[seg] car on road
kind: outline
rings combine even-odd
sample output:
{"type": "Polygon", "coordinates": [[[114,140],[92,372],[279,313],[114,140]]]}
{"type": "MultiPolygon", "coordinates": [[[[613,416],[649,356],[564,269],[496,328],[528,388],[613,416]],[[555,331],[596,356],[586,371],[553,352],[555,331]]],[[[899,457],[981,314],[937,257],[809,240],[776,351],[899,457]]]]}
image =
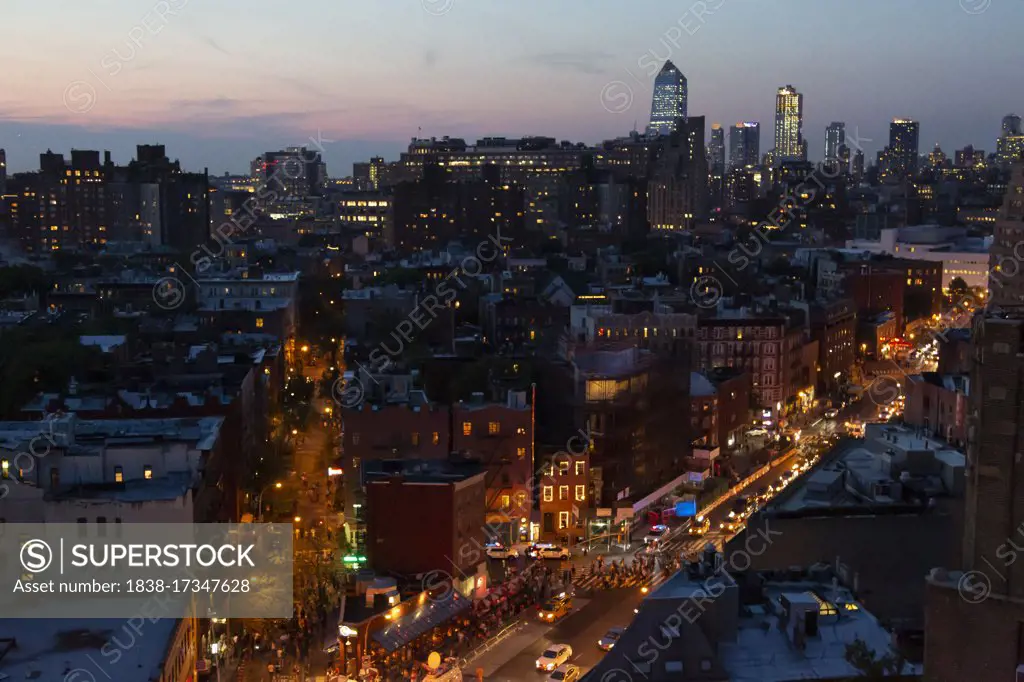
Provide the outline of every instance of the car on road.
{"type": "Polygon", "coordinates": [[[519,556],[518,552],[515,548],[506,547],[500,543],[489,543],[485,545],[485,552],[488,557],[494,559],[513,559],[519,556]]]}
{"type": "Polygon", "coordinates": [[[536,668],[541,671],[552,672],[557,668],[568,662],[572,655],[572,648],[567,644],[553,644],[544,651],[536,661],[536,668]]]}
{"type": "Polygon", "coordinates": [[[539,608],[538,613],[539,619],[544,622],[553,622],[559,620],[570,612],[572,607],[572,601],[571,596],[563,592],[545,601],[539,608]]]}
{"type": "Polygon", "coordinates": [[[555,559],[568,560],[571,555],[569,549],[550,543],[539,543],[531,546],[526,552],[527,556],[537,559],[555,559]]]}
{"type": "Polygon", "coordinates": [[[610,651],[621,636],[625,632],[625,627],[612,627],[607,632],[597,643],[598,648],[605,652],[610,651]]]}
{"type": "Polygon", "coordinates": [[[578,666],[565,664],[558,667],[548,678],[549,681],[560,682],[576,682],[580,680],[581,670],[578,666]]]}
{"type": "Polygon", "coordinates": [[[837,418],[839,414],[839,410],[834,408],[826,410],[825,415],[824,415],[826,419],[833,420],[837,418]]]}
{"type": "Polygon", "coordinates": [[[650,530],[644,538],[644,543],[647,545],[656,545],[666,534],[670,530],[667,525],[653,525],[650,530]]]}
{"type": "Polygon", "coordinates": [[[691,523],[688,530],[689,534],[693,536],[704,536],[710,529],[710,520],[704,516],[697,516],[691,523]]]}

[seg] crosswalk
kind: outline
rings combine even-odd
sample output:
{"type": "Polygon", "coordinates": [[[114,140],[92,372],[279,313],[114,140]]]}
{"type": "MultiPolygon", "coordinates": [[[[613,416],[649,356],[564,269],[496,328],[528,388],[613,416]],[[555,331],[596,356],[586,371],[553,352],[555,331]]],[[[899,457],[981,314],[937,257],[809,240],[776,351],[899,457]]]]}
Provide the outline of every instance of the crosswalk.
{"type": "MultiPolygon", "coordinates": [[[[691,536],[681,528],[675,533],[664,538],[658,545],[658,550],[669,557],[693,560],[709,543],[713,543],[717,550],[721,551],[728,537],[719,531],[712,531],[703,536],[691,536]]],[[[589,568],[578,573],[574,582],[576,588],[584,590],[600,589],[610,572],[609,564],[605,563],[602,573],[589,568]]],[[[667,580],[664,571],[657,570],[649,577],[644,579],[631,575],[627,576],[619,586],[623,587],[647,587],[652,590],[667,580]]],[[[626,568],[630,568],[633,557],[638,555],[642,556],[646,548],[642,548],[635,553],[623,555],[621,558],[626,568]]]]}

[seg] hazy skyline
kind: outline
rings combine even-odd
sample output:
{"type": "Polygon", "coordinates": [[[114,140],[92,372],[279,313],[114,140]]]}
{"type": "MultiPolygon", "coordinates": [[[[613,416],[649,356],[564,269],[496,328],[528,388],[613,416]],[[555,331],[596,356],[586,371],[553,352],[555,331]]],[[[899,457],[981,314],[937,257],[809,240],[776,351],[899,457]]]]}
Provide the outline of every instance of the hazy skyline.
{"type": "MultiPolygon", "coordinates": [[[[333,3],[311,0],[295,7],[267,0],[251,0],[242,7],[228,0],[99,0],[69,7],[50,0],[8,0],[2,9],[6,30],[0,53],[7,65],[0,88],[0,147],[6,148],[11,171],[36,169],[40,151],[68,152],[71,148],[110,150],[119,164],[129,161],[137,143],[161,143],[190,170],[248,172],[248,162],[262,151],[305,142],[322,130],[330,175],[349,175],[352,162],[375,154],[394,159],[412,137],[541,135],[592,143],[643,128],[648,117],[654,74],[669,57],[689,80],[689,113],[727,126],[739,120],[756,120],[771,130],[776,88],[791,82],[804,96],[804,131],[812,160],[822,157],[826,125],[845,120],[849,136],[859,131],[870,161],[887,140],[889,121],[896,116],[920,120],[922,153],[938,141],[948,154],[967,144],[992,152],[1003,115],[1024,112],[1024,84],[1015,29],[1024,19],[1024,3],[983,0],[863,0],[854,8],[811,0],[706,0],[702,3],[649,0],[641,6],[608,0],[557,4],[532,0],[501,4],[484,0],[389,0],[375,3],[333,3]]],[[[774,144],[770,136],[762,141],[763,152],[774,144]]]]}

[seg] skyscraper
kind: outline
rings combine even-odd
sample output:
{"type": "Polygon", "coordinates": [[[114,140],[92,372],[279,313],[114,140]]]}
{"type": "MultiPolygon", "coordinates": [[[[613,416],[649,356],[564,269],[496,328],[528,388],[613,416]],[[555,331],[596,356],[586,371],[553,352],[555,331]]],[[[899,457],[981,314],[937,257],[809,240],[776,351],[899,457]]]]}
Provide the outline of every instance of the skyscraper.
{"type": "Polygon", "coordinates": [[[1021,127],[1021,117],[1015,114],[1009,114],[1002,119],[1002,136],[1018,136],[1022,134],[1021,127]]]}
{"type": "Polygon", "coordinates": [[[5,195],[7,174],[6,163],[6,153],[4,148],[0,148],[0,195],[5,195]]]}
{"type": "Polygon", "coordinates": [[[760,156],[760,127],[758,122],[740,122],[730,128],[729,139],[729,146],[730,150],[729,161],[730,168],[752,167],[759,164],[760,156]]]}
{"type": "Polygon", "coordinates": [[[840,148],[845,145],[845,122],[832,122],[826,129],[824,157],[827,160],[837,159],[841,157],[840,148]]]}
{"type": "Polygon", "coordinates": [[[775,126],[775,161],[806,160],[806,149],[802,135],[803,109],[803,96],[791,85],[787,85],[778,89],[776,101],[775,126]]]}
{"type": "Polygon", "coordinates": [[[1021,118],[1013,113],[1003,118],[1002,123],[1001,135],[998,139],[996,151],[998,161],[1002,164],[1009,164],[1021,160],[1024,155],[1024,135],[1021,131],[1021,118]]]}
{"type": "Polygon", "coordinates": [[[919,145],[919,123],[913,120],[896,118],[890,125],[890,131],[889,144],[886,151],[885,158],[886,165],[885,172],[886,177],[897,180],[913,174],[916,170],[918,165],[919,145]]]}
{"type": "Polygon", "coordinates": [[[687,119],[687,98],[688,92],[687,79],[675,66],[671,61],[666,61],[655,79],[652,101],[650,122],[646,133],[653,135],[667,135],[675,130],[677,119],[687,119]]]}
{"type": "Polygon", "coordinates": [[[725,141],[724,130],[720,123],[713,123],[711,130],[711,135],[707,150],[707,154],[709,169],[709,184],[713,206],[718,207],[722,204],[726,158],[725,153],[725,141]]]}
{"type": "Polygon", "coordinates": [[[677,231],[692,228],[698,219],[704,218],[707,210],[708,180],[707,160],[704,142],[705,118],[701,116],[688,119],[669,135],[661,137],[656,144],[653,172],[648,187],[648,220],[652,229],[677,231]]]}

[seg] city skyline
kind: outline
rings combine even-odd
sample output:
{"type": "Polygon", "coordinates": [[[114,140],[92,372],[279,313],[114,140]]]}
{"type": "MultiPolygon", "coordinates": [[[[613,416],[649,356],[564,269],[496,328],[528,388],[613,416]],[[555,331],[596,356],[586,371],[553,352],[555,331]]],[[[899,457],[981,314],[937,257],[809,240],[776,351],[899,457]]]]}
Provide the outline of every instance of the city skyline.
{"type": "Polygon", "coordinates": [[[689,6],[658,1],[637,24],[626,7],[602,1],[582,12],[563,7],[555,15],[586,41],[552,29],[532,37],[527,51],[518,39],[532,28],[530,9],[551,9],[531,1],[520,8],[483,8],[460,2],[411,3],[405,9],[313,7],[317,21],[282,16],[262,0],[243,15],[231,9],[179,1],[166,3],[175,13],[154,13],[150,1],[112,8],[62,10],[64,19],[78,28],[50,57],[33,50],[45,37],[34,27],[47,11],[45,4],[4,9],[11,22],[24,26],[0,50],[8,60],[28,60],[33,68],[8,74],[0,101],[0,146],[7,148],[10,171],[33,170],[41,150],[108,149],[125,161],[136,143],[161,143],[188,168],[243,173],[254,156],[265,149],[300,144],[319,130],[331,141],[324,156],[332,176],[349,175],[352,162],[378,155],[391,159],[415,136],[462,137],[545,135],[589,143],[624,135],[648,119],[654,77],[666,58],[683,65],[690,84],[689,113],[728,126],[740,119],[771,124],[776,87],[794,81],[806,96],[804,130],[812,159],[819,159],[828,122],[842,119],[864,141],[868,159],[885,144],[889,120],[902,115],[921,122],[921,149],[938,143],[949,152],[968,144],[993,152],[1003,116],[1022,109],[1017,87],[989,88],[986,82],[1019,82],[1011,57],[1013,17],[1024,13],[1020,6],[994,6],[972,15],[955,3],[940,7],[917,0],[894,8],[880,1],[864,3],[856,15],[807,3],[797,15],[743,0],[709,3],[706,15],[697,17],[689,6]],[[741,23],[767,34],[780,27],[804,32],[804,49],[763,61],[761,44],[741,23]],[[911,60],[929,50],[935,88],[909,88],[907,70],[891,67],[911,60]],[[969,47],[974,36],[990,45],[992,81],[980,82],[964,73],[977,60],[969,47]],[[805,74],[805,51],[849,53],[849,66],[805,74]],[[602,106],[602,89],[615,82],[628,87],[628,107],[616,112],[602,106]],[[388,26],[390,51],[373,50],[370,25],[388,26]],[[863,35],[883,36],[898,31],[900,41],[879,39],[880,48],[859,51],[863,35]],[[909,35],[897,29],[909,22],[925,23],[929,29],[909,35]],[[281,37],[269,44],[245,38],[270,31],[281,37]],[[960,96],[951,101],[940,95],[954,87],[960,96]],[[231,31],[214,31],[207,26],[231,26],[231,31]]]}

